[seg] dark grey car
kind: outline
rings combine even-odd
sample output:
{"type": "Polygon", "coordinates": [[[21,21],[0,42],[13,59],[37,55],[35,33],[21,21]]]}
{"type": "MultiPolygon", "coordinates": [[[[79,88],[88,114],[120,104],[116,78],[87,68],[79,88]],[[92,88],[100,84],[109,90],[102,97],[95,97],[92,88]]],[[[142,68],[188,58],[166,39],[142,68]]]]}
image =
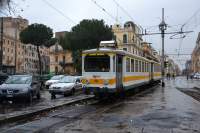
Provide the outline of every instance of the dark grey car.
{"type": "Polygon", "coordinates": [[[32,102],[33,97],[36,96],[37,96],[38,99],[40,99],[40,88],[41,84],[38,78],[39,77],[37,77],[30,75],[12,75],[14,76],[9,76],[9,78],[1,85],[0,86],[0,102],[4,101],[5,100],[13,100],[22,99],[28,102],[32,102]]]}

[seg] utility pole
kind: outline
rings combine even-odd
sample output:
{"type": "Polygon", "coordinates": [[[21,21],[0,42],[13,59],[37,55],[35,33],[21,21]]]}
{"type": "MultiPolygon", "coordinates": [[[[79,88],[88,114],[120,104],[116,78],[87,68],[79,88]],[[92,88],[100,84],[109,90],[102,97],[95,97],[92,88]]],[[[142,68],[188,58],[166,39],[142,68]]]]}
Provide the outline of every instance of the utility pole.
{"type": "Polygon", "coordinates": [[[161,32],[152,33],[148,33],[147,34],[146,29],[144,34],[142,33],[143,34],[138,34],[138,36],[143,35],[141,36],[148,35],[161,35],[162,43],[161,63],[161,70],[162,76],[162,80],[161,84],[162,82],[162,87],[166,86],[165,85],[164,80],[165,72],[165,68],[164,64],[165,58],[164,47],[165,35],[168,35],[173,34],[172,38],[173,37],[177,35],[181,35],[185,33],[189,33],[194,31],[183,31],[182,27],[181,30],[176,32],[165,32],[166,29],[167,31],[167,24],[165,23],[164,14],[164,8],[162,8],[162,20],[160,24],[159,25],[159,29],[161,32]]]}
{"type": "Polygon", "coordinates": [[[165,31],[167,28],[167,24],[165,23],[164,16],[164,8],[162,8],[162,21],[159,25],[159,28],[161,32],[162,44],[162,52],[161,63],[162,77],[162,87],[166,86],[165,85],[164,81],[165,71],[164,72],[165,68],[164,63],[165,59],[164,50],[164,45],[165,31]]]}
{"type": "Polygon", "coordinates": [[[1,33],[0,37],[1,35],[0,42],[0,72],[2,72],[3,68],[3,22],[4,20],[2,16],[1,19],[1,32],[0,33],[1,33]]]}

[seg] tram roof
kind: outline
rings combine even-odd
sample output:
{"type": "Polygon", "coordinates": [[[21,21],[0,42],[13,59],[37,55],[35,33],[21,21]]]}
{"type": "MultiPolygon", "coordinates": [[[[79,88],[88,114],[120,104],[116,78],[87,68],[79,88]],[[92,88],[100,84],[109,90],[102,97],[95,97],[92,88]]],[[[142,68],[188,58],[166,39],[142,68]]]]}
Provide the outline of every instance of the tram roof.
{"type": "Polygon", "coordinates": [[[150,60],[148,59],[134,54],[123,50],[117,49],[103,48],[100,48],[96,49],[85,50],[81,53],[85,54],[96,53],[114,53],[122,55],[126,56],[125,55],[131,56],[136,58],[141,59],[152,62],[156,63],[160,63],[152,60],[150,60]]]}

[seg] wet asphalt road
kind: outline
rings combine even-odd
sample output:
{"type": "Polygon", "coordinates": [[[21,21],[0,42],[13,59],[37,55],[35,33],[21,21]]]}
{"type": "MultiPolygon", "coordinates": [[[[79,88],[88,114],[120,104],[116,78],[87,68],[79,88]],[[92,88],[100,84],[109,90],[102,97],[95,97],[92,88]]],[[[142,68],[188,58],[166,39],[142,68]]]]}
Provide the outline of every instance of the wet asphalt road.
{"type": "Polygon", "coordinates": [[[164,88],[157,86],[150,89],[141,93],[116,102],[109,103],[109,101],[96,105],[78,105],[71,107],[67,107],[56,111],[51,113],[47,116],[42,117],[23,123],[19,123],[16,125],[10,126],[10,131],[5,128],[1,128],[7,133],[9,133],[17,131],[22,132],[38,132],[38,131],[46,133],[47,132],[54,133],[52,132],[61,133],[200,133],[200,103],[189,96],[183,93],[176,89],[176,87],[183,87],[188,88],[192,86],[198,86],[200,81],[186,81],[185,78],[178,78],[175,80],[166,81],[166,87],[164,88]]]}
{"type": "MultiPolygon", "coordinates": [[[[115,106],[106,109],[101,111],[96,111],[80,117],[75,121],[64,125],[58,128],[49,130],[48,131],[59,133],[143,133],[200,133],[200,103],[192,98],[188,96],[176,89],[176,86],[183,87],[187,87],[186,84],[190,84],[185,81],[185,78],[179,78],[175,80],[166,81],[166,88],[157,87],[154,89],[138,96],[137,97],[133,96],[120,103],[115,106]]],[[[197,82],[192,83],[194,84],[198,84],[198,80],[197,82]]]]}

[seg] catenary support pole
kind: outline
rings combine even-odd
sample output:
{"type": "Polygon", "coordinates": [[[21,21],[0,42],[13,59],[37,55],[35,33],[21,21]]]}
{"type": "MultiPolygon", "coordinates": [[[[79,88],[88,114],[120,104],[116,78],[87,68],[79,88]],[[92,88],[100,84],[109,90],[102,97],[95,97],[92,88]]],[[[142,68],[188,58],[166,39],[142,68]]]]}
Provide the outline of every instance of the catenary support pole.
{"type": "Polygon", "coordinates": [[[161,32],[162,44],[162,50],[161,65],[162,79],[162,87],[166,86],[165,85],[164,79],[165,75],[165,68],[164,64],[165,58],[164,49],[164,45],[165,31],[167,27],[167,26],[164,19],[164,8],[162,8],[162,21],[159,25],[159,28],[161,32]]]}

